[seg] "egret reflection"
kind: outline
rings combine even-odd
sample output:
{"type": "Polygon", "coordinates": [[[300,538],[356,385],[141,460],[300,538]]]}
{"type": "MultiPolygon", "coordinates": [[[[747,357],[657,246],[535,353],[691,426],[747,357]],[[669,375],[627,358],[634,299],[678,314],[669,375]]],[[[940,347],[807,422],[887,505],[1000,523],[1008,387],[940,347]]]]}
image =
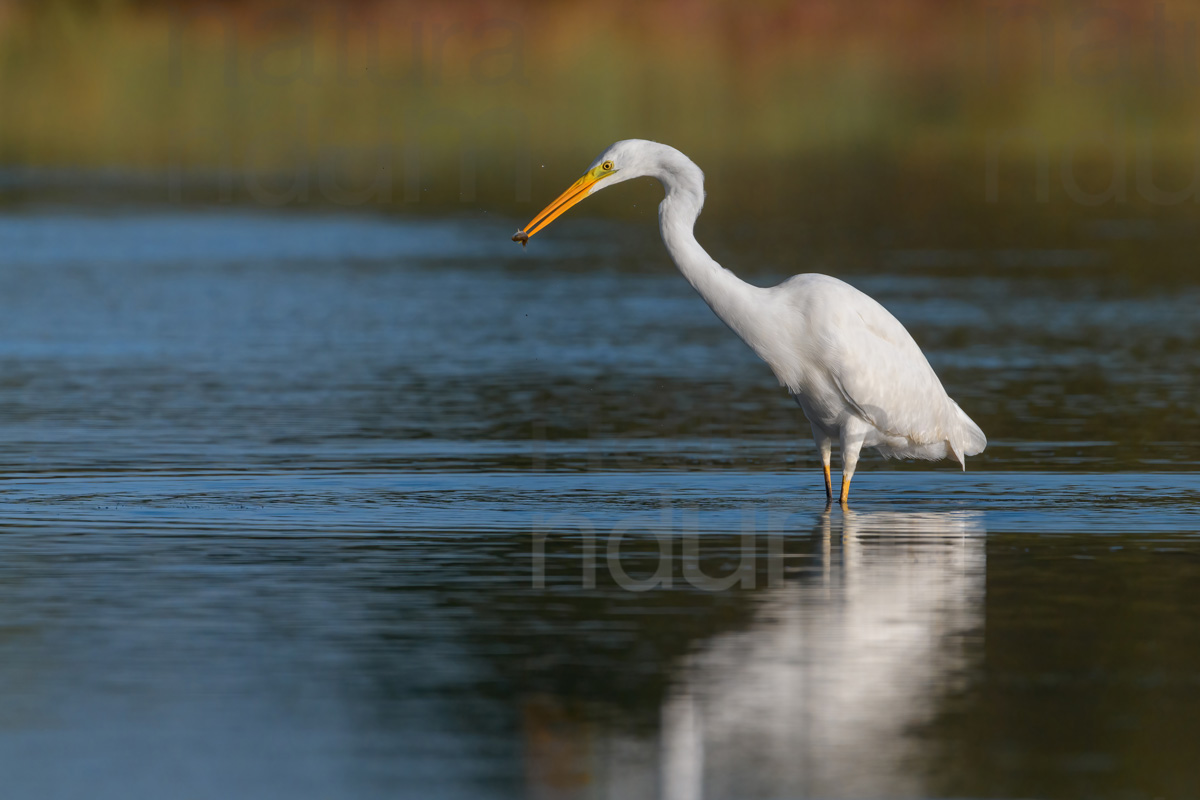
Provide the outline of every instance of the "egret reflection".
{"type": "Polygon", "coordinates": [[[539,759],[538,732],[529,730],[530,764],[554,764],[553,771],[529,770],[533,797],[665,797],[671,799],[806,796],[906,796],[922,793],[924,776],[919,766],[920,749],[910,732],[933,718],[945,693],[953,691],[972,658],[966,643],[982,629],[986,553],[982,514],[971,512],[850,511],[821,514],[811,531],[819,546],[802,556],[789,556],[784,584],[763,591],[748,625],[701,640],[673,667],[672,689],[661,708],[657,739],[592,722],[569,725],[561,714],[555,721],[555,758],[539,759]],[[560,757],[568,753],[587,762],[568,769],[560,757]],[[564,773],[588,778],[570,789],[564,773]]]}

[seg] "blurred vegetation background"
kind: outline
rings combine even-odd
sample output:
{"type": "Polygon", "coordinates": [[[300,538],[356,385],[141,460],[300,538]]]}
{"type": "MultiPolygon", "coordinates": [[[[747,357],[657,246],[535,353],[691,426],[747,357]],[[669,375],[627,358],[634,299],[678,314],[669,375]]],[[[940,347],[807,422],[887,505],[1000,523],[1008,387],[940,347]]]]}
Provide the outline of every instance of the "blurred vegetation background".
{"type": "MultiPolygon", "coordinates": [[[[739,3],[728,0],[593,3],[510,0],[340,2],[65,0],[0,0],[0,190],[9,203],[96,183],[152,202],[253,203],[277,207],[336,206],[416,213],[494,213],[523,219],[553,197],[613,140],[638,136],[672,143],[705,167],[711,196],[704,223],[715,227],[715,249],[751,249],[767,269],[786,269],[781,251],[877,263],[879,247],[935,249],[922,266],[955,265],[954,247],[1080,248],[1100,240],[1105,255],[1081,266],[1162,280],[1190,279],[1190,250],[1175,245],[1191,229],[1200,192],[1200,8],[1190,3],[1113,1],[1091,6],[1048,2],[953,3],[939,0],[739,3]],[[1163,241],[1170,240],[1145,264],[1145,240],[1163,241]]],[[[651,217],[656,193],[649,187],[617,197],[601,196],[580,213],[651,217]]]]}

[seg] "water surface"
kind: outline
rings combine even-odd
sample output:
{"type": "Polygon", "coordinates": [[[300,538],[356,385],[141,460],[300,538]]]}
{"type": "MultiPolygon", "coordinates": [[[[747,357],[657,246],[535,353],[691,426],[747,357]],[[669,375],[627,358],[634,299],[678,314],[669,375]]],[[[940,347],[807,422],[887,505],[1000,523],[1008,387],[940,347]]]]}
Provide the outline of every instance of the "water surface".
{"type": "MultiPolygon", "coordinates": [[[[86,214],[36,207],[0,218],[0,754],[7,796],[44,798],[605,797],[1186,797],[1200,793],[1192,746],[1200,729],[1200,415],[1200,285],[1133,288],[1063,255],[1071,269],[1029,268],[1031,256],[879,252],[879,270],[842,275],[886,304],[912,330],[951,393],[989,434],[989,449],[967,469],[863,460],[851,510],[827,509],[806,424],[763,365],[720,325],[654,245],[599,222],[516,249],[508,222],[202,212],[86,214]]],[[[785,277],[747,271],[760,284],[785,277]]]]}

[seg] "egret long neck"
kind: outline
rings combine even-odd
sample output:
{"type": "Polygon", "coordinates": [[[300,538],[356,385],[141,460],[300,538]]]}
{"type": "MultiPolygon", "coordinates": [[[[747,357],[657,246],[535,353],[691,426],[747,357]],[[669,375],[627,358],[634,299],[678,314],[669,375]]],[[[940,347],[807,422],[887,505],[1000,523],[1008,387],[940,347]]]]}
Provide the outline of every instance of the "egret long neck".
{"type": "Polygon", "coordinates": [[[660,205],[660,227],[663,240],[678,269],[720,319],[761,357],[766,355],[767,340],[759,334],[764,331],[762,312],[767,304],[768,291],[745,282],[711,258],[694,237],[694,225],[702,206],[704,190],[675,186],[665,181],[666,196],[660,205]]]}

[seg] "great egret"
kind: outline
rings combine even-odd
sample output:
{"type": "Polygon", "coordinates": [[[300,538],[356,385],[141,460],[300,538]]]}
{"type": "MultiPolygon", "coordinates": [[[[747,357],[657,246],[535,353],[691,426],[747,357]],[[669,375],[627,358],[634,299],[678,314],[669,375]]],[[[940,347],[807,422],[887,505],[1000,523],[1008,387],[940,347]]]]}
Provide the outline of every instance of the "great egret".
{"type": "Polygon", "coordinates": [[[800,274],[768,289],[750,285],[716,263],[697,242],[692,231],[705,199],[702,170],[681,152],[661,143],[634,139],[615,142],[598,157],[584,175],[512,237],[522,244],[583,198],[618,183],[645,175],[658,179],[666,191],[659,208],[661,236],[678,269],[721,320],[767,364],[805,412],[822,459],[827,499],[833,499],[830,465],[833,438],[839,439],[843,465],[840,501],[845,504],[861,448],[873,447],[886,457],[938,460],[952,456],[965,468],[965,457],[983,452],[987,441],[982,431],[947,394],[924,355],[902,324],[875,300],[841,280],[821,274],[800,274]]]}

